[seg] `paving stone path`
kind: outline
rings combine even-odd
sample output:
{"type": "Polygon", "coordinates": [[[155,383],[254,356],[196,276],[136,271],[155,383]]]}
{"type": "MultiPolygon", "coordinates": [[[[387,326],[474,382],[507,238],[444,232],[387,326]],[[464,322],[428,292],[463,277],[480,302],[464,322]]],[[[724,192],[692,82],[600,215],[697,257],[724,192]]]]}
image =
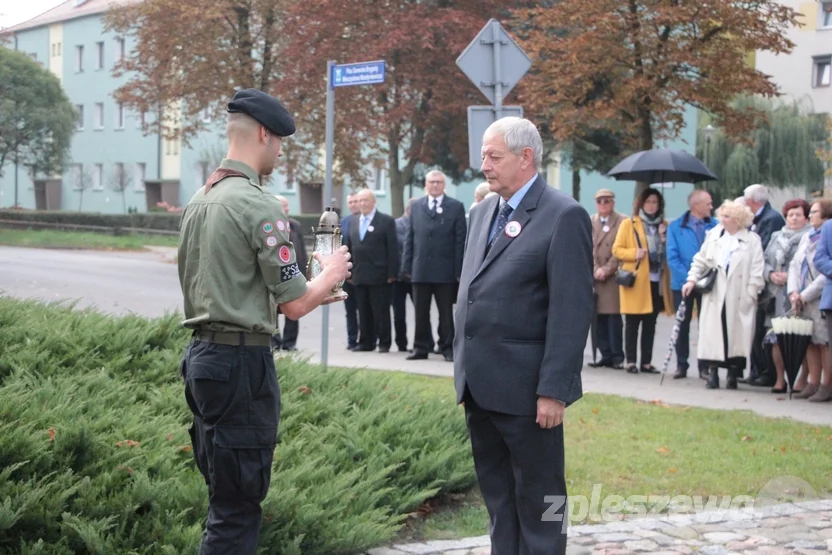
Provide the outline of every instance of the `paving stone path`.
{"type": "MultiPolygon", "coordinates": [[[[567,555],[634,555],[642,553],[657,555],[753,555],[782,555],[795,554],[808,555],[832,552],[832,500],[813,501],[775,505],[732,511],[714,511],[697,514],[644,517],[595,525],[576,525],[569,528],[567,555]]],[[[369,551],[367,555],[490,555],[489,537],[484,536],[456,541],[436,541],[380,548],[369,551]]]]}

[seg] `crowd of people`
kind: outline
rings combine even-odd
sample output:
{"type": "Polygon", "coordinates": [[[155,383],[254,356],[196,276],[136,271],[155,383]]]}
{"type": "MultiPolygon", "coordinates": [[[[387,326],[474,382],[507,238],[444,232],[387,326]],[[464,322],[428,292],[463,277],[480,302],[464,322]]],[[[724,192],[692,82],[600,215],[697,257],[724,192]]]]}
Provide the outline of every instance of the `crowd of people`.
{"type": "Polygon", "coordinates": [[[812,340],[794,387],[795,397],[818,403],[832,399],[832,361],[828,321],[832,312],[832,227],[832,200],[789,200],[779,213],[769,202],[769,190],[759,183],[746,188],[742,197],[724,202],[713,215],[713,201],[707,190],[695,189],[688,197],[688,211],[670,223],[665,219],[663,194],[655,188],[646,188],[637,198],[630,216],[615,211],[615,193],[603,188],[595,194],[597,211],[592,217],[598,349],[602,358],[590,365],[638,373],[658,373],[652,362],[656,322],[659,314],[674,315],[684,300],[686,309],[675,344],[677,366],[673,378],[687,379],[690,357],[690,327],[695,313],[698,329],[697,368],[708,389],[720,388],[720,367],[726,371],[726,388],[736,390],[738,382],[770,388],[773,394],[787,392],[783,358],[772,330],[772,318],[798,316],[812,320],[812,340]]]}

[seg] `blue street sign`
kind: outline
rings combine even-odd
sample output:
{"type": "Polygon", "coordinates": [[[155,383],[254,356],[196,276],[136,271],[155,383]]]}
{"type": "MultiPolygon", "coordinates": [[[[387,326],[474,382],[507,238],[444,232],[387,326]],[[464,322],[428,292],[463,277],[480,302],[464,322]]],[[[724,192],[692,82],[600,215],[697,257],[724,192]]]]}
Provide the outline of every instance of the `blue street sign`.
{"type": "Polygon", "coordinates": [[[385,74],[386,64],[384,60],[376,61],[345,64],[333,65],[331,68],[332,74],[330,77],[330,81],[332,88],[347,86],[379,84],[385,82],[385,74]]]}

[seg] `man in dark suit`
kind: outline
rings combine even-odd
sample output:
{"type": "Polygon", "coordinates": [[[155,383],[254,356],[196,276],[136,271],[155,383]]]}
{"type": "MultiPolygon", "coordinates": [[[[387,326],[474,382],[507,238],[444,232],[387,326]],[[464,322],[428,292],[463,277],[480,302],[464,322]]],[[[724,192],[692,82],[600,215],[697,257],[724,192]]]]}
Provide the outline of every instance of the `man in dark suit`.
{"type": "Polygon", "coordinates": [[[376,200],[373,192],[368,189],[363,189],[357,193],[360,212],[360,216],[354,217],[347,240],[347,245],[352,256],[353,266],[352,276],[358,307],[360,330],[358,344],[354,351],[373,351],[378,344],[379,352],[388,353],[392,342],[390,310],[391,300],[391,284],[396,281],[399,269],[399,262],[395,220],[390,216],[377,211],[375,207],[376,200]]]}
{"type": "MultiPolygon", "coordinates": [[[[296,255],[296,261],[302,275],[307,278],[308,255],[301,224],[296,220],[289,217],[289,203],[287,198],[281,195],[274,195],[280,202],[287,217],[290,234],[290,240],[294,247],[296,255]]],[[[281,333],[278,328],[272,339],[272,345],[276,350],[293,351],[297,350],[296,344],[299,333],[299,322],[284,315],[284,325],[281,333]]],[[[280,230],[280,222],[277,222],[278,230],[280,230]]],[[[278,308],[278,315],[281,313],[278,308]]]]}
{"type": "MultiPolygon", "coordinates": [[[[753,184],[744,190],[745,205],[755,214],[751,230],[760,236],[762,247],[765,250],[773,233],[785,227],[785,221],[778,211],[771,207],[768,188],[760,184],[753,184]]],[[[765,324],[766,313],[765,306],[769,301],[770,297],[764,290],[758,299],[758,307],[755,324],[755,334],[752,346],[749,375],[747,379],[739,379],[751,385],[770,387],[775,385],[776,380],[774,368],[770,364],[763,345],[763,341],[767,330],[765,324]]]]}
{"type": "Polygon", "coordinates": [[[415,309],[415,326],[414,349],[408,360],[426,359],[431,349],[432,337],[430,316],[431,302],[435,298],[439,314],[439,327],[441,334],[438,340],[438,347],[446,361],[453,361],[453,340],[454,336],[453,311],[462,265],[467,227],[464,205],[459,201],[445,195],[445,176],[441,171],[433,170],[426,175],[425,184],[427,195],[414,203],[411,214],[403,251],[402,275],[412,283],[415,309]]]}
{"type": "Polygon", "coordinates": [[[457,400],[464,405],[479,485],[491,519],[490,535],[493,555],[563,555],[566,551],[566,488],[564,464],[563,410],[582,396],[581,373],[584,349],[590,326],[593,297],[593,258],[590,217],[584,208],[570,197],[550,188],[539,174],[542,163],[542,142],[536,127],[528,120],[510,117],[498,120],[483,134],[482,169],[495,195],[482,201],[470,212],[470,225],[457,301],[454,374],[457,400]]]}
{"type": "MultiPolygon", "coordinates": [[[[355,296],[354,285],[348,281],[343,284],[342,289],[349,296],[344,302],[344,306],[346,314],[347,326],[348,342],[347,349],[354,350],[357,346],[357,341],[359,328],[358,323],[358,313],[357,302],[355,296]]],[[[348,212],[341,220],[341,227],[342,241],[346,243],[350,230],[351,222],[357,219],[360,213],[358,205],[358,201],[356,193],[351,193],[347,196],[348,212]]]]}
{"type": "MultiPolygon", "coordinates": [[[[408,352],[406,311],[408,295],[413,300],[412,286],[400,270],[397,280],[393,283],[392,292],[392,302],[395,337],[395,341],[400,352],[408,352]]],[[[403,257],[403,251],[412,210],[412,206],[417,199],[410,198],[405,207],[405,213],[395,220],[399,258],[403,257]]]]}

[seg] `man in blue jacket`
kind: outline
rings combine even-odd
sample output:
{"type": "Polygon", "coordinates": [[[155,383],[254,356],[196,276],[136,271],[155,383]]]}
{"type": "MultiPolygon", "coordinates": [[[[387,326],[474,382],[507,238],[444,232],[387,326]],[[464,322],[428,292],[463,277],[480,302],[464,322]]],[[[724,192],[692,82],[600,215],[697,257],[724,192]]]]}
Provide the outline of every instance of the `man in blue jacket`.
{"type": "MultiPolygon", "coordinates": [[[[706,191],[696,189],[688,197],[689,209],[684,215],[670,223],[667,234],[667,259],[671,274],[671,288],[673,296],[674,306],[678,310],[683,298],[681,290],[685,283],[694,257],[703,243],[707,232],[716,226],[716,220],[710,217],[713,206],[711,195],[706,191]]],[[[701,307],[701,294],[692,293],[687,299],[685,317],[679,331],[676,344],[677,368],[674,379],[686,378],[689,365],[688,361],[690,348],[689,335],[691,319],[695,303],[697,307],[701,307]]],[[[708,368],[700,362],[699,367],[700,378],[708,379],[708,368]]]]}
{"type": "MultiPolygon", "coordinates": [[[[815,256],[814,260],[815,268],[827,278],[821,297],[820,308],[828,322],[832,322],[832,219],[822,225],[820,238],[816,248],[815,256]]],[[[828,325],[830,336],[832,336],[832,325],[828,325]]],[[[830,337],[830,344],[832,344],[832,337],[830,337]]]]}

